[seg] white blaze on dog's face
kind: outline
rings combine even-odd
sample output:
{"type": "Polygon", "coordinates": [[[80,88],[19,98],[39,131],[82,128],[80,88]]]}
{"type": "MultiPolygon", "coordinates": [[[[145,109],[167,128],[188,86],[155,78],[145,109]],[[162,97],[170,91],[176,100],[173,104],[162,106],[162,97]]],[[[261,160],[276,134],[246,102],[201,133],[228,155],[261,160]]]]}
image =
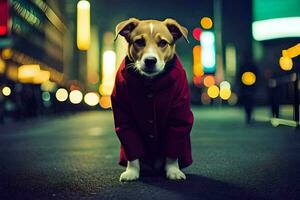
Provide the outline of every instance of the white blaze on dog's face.
{"type": "Polygon", "coordinates": [[[166,63],[174,57],[175,51],[175,41],[182,36],[187,40],[187,36],[188,32],[186,28],[182,26],[172,19],[167,19],[163,21],[153,20],[139,20],[134,18],[130,18],[130,19],[122,22],[117,25],[116,30],[116,39],[119,34],[125,37],[129,45],[128,48],[128,56],[130,60],[134,63],[133,67],[134,67],[142,74],[151,77],[156,75],[163,71],[166,63]]]}

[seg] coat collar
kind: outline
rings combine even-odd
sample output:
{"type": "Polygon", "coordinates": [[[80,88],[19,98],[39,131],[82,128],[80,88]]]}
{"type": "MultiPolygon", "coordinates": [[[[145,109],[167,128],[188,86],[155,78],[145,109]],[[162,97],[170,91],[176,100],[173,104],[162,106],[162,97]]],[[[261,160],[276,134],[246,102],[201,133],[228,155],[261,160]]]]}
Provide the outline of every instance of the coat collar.
{"type": "Polygon", "coordinates": [[[173,58],[168,62],[166,64],[164,71],[160,74],[152,78],[149,78],[140,74],[132,69],[133,68],[127,68],[126,66],[131,62],[128,57],[125,58],[121,64],[120,69],[121,67],[121,72],[126,82],[131,86],[137,89],[141,89],[141,87],[145,88],[145,89],[149,88],[156,91],[165,89],[171,87],[174,83],[180,76],[180,72],[184,69],[177,55],[175,54],[173,58]]]}

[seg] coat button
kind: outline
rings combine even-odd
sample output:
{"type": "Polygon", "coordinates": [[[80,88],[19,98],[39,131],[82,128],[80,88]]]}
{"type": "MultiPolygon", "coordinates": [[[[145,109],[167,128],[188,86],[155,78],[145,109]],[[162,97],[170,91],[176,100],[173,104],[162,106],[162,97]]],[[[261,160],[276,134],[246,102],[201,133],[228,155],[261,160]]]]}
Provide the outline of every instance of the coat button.
{"type": "Polygon", "coordinates": [[[152,93],[148,93],[147,96],[149,98],[153,98],[154,94],[152,93]]]}

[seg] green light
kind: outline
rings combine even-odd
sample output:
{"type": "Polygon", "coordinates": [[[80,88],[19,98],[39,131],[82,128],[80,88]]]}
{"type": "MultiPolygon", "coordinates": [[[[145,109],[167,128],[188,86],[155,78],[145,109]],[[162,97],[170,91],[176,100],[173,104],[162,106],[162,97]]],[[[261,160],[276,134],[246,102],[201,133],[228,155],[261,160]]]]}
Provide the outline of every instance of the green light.
{"type": "Polygon", "coordinates": [[[255,40],[260,41],[274,39],[281,38],[296,37],[300,37],[300,17],[291,17],[287,18],[282,18],[272,19],[257,21],[253,22],[252,26],[253,36],[255,40]]]}
{"type": "Polygon", "coordinates": [[[300,10],[300,0],[253,0],[253,11],[254,21],[258,21],[263,20],[277,18],[294,17],[299,16],[300,10]]]}
{"type": "Polygon", "coordinates": [[[43,91],[42,96],[43,101],[50,101],[51,97],[49,92],[44,92],[43,91]]]}

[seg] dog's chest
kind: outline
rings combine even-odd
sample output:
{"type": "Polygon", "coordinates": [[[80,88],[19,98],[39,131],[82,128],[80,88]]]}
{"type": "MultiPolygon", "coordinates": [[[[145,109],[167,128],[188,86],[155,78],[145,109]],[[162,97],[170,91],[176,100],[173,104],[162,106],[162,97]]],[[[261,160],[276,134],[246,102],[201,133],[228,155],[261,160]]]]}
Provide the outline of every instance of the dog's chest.
{"type": "Polygon", "coordinates": [[[149,130],[163,128],[165,125],[173,98],[173,87],[169,87],[162,89],[158,87],[154,84],[148,84],[150,85],[145,85],[142,89],[140,84],[140,90],[136,90],[133,88],[128,90],[129,94],[132,113],[134,114],[135,119],[139,122],[140,126],[149,128],[149,130]]]}

